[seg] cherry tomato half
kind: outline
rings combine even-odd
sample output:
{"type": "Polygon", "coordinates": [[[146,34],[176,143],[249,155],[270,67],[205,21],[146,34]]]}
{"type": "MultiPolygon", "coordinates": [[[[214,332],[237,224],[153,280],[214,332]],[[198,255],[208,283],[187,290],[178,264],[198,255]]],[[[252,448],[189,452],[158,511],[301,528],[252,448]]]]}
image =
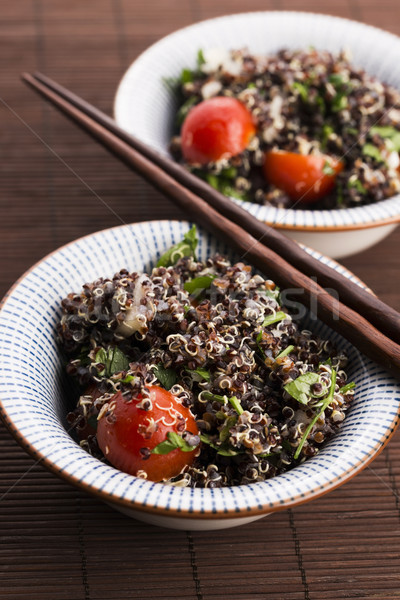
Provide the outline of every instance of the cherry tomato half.
{"type": "Polygon", "coordinates": [[[333,189],[336,175],[343,169],[343,163],[329,156],[303,155],[284,151],[274,150],[266,153],[264,163],[264,172],[268,182],[285,192],[294,201],[298,201],[302,204],[311,204],[322,198],[333,189]]]}
{"type": "Polygon", "coordinates": [[[181,132],[182,153],[187,162],[205,164],[211,161],[216,161],[239,154],[245,149],[256,131],[251,114],[243,104],[236,99],[229,97],[216,97],[203,101],[191,109],[183,124],[181,132]]]}
{"type": "Polygon", "coordinates": [[[190,465],[196,456],[197,450],[185,452],[178,448],[173,450],[166,454],[152,454],[151,451],[159,444],[166,441],[168,432],[181,433],[184,429],[195,435],[199,434],[197,425],[191,411],[182,405],[170,392],[157,386],[149,386],[151,406],[147,411],[141,407],[142,397],[131,398],[128,402],[120,392],[116,393],[110,401],[110,415],[101,417],[98,423],[97,438],[99,446],[105,456],[113,466],[127,473],[135,475],[140,471],[146,471],[148,480],[159,481],[173,477],[179,474],[186,465],[190,465]]]}

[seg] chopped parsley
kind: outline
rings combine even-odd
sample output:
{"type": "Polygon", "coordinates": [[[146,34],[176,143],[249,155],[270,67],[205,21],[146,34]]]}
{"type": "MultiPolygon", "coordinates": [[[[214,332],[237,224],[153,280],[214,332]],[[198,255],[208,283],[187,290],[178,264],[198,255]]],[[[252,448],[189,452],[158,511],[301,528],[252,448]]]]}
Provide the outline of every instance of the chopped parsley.
{"type": "Polygon", "coordinates": [[[183,240],[179,242],[166,251],[160,258],[157,263],[157,267],[167,267],[173,265],[181,258],[185,256],[192,256],[196,260],[195,251],[198,243],[196,226],[193,226],[188,232],[184,234],[183,240]]]}
{"type": "Polygon", "coordinates": [[[177,449],[179,449],[184,452],[190,452],[194,450],[197,446],[192,446],[187,443],[181,436],[174,432],[167,432],[167,439],[156,446],[152,449],[152,454],[164,455],[169,453],[177,449]]]}
{"type": "Polygon", "coordinates": [[[329,176],[335,175],[335,171],[329,162],[329,161],[326,160],[322,168],[322,172],[326,175],[330,175],[329,176]]]}
{"type": "Polygon", "coordinates": [[[311,388],[313,384],[320,383],[320,375],[314,372],[308,372],[301,375],[294,380],[290,382],[283,386],[286,391],[297,401],[302,404],[307,405],[311,398],[316,397],[311,388]]]}
{"type": "Polygon", "coordinates": [[[175,384],[177,380],[177,375],[175,371],[170,368],[166,368],[160,363],[153,368],[153,371],[158,380],[161,384],[166,390],[170,390],[175,384]]]}
{"type": "Polygon", "coordinates": [[[275,358],[275,360],[285,357],[289,354],[294,350],[294,346],[293,345],[289,345],[286,349],[282,350],[275,358]]]}
{"type": "Polygon", "coordinates": [[[349,383],[339,389],[339,393],[343,394],[343,395],[347,393],[349,391],[355,388],[356,386],[355,382],[349,382],[349,383]]]}
{"type": "Polygon", "coordinates": [[[126,371],[129,367],[129,358],[117,347],[109,347],[108,349],[100,348],[96,354],[95,358],[96,362],[104,365],[104,369],[98,374],[100,375],[108,378],[117,373],[122,371],[126,371]]]}
{"type": "Polygon", "coordinates": [[[370,157],[381,163],[385,162],[379,150],[376,145],[369,143],[365,143],[367,144],[364,144],[361,150],[363,155],[370,157]]]}
{"type": "Polygon", "coordinates": [[[211,275],[207,275],[196,277],[184,283],[184,288],[189,294],[193,294],[197,290],[204,290],[210,288],[212,282],[215,278],[215,275],[209,274],[211,275]]]}
{"type": "Polygon", "coordinates": [[[296,459],[298,458],[303,447],[311,431],[315,424],[322,415],[326,409],[333,400],[336,382],[336,373],[335,369],[332,369],[331,376],[331,383],[329,391],[327,397],[323,401],[319,411],[315,415],[305,431],[303,436],[295,452],[294,457],[296,459]]]}

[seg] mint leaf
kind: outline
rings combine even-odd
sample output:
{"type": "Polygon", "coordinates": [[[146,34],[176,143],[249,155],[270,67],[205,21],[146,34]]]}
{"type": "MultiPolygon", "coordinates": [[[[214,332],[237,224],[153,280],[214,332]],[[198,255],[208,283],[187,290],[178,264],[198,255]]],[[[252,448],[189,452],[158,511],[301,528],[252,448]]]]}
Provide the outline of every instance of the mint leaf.
{"type": "Polygon", "coordinates": [[[175,385],[177,379],[177,375],[175,371],[170,368],[166,368],[160,363],[153,368],[153,371],[159,382],[161,383],[162,387],[168,390],[175,385]]]}
{"type": "Polygon", "coordinates": [[[311,397],[315,397],[311,390],[311,386],[316,383],[320,382],[320,376],[316,373],[312,372],[308,372],[299,376],[299,377],[283,386],[286,391],[297,401],[302,404],[307,405],[311,397]]]}
{"type": "Polygon", "coordinates": [[[191,256],[196,260],[195,251],[198,243],[196,226],[193,226],[188,232],[184,234],[183,240],[174,245],[161,256],[157,263],[157,267],[167,267],[173,265],[181,258],[185,256],[191,256]]]}

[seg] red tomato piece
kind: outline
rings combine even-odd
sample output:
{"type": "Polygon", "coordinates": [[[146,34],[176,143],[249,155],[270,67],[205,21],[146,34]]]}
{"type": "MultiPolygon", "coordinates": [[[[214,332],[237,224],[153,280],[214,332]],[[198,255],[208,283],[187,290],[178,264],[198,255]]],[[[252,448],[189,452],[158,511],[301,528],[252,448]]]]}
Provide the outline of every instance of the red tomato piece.
{"type": "Polygon", "coordinates": [[[97,438],[99,446],[105,456],[113,466],[129,474],[136,475],[140,471],[146,471],[148,480],[161,481],[178,475],[184,467],[192,463],[197,453],[198,447],[191,451],[185,452],[178,448],[171,451],[167,454],[152,454],[151,451],[159,444],[166,441],[168,432],[182,433],[184,429],[197,436],[199,432],[195,419],[189,409],[185,407],[168,391],[157,386],[149,386],[151,407],[146,411],[142,406],[143,397],[138,397],[125,400],[120,392],[115,394],[109,404],[109,416],[103,415],[98,421],[97,438]]]}
{"type": "Polygon", "coordinates": [[[264,174],[269,182],[288,194],[290,198],[303,204],[313,203],[320,199],[333,189],[336,175],[343,169],[343,162],[328,156],[304,155],[278,150],[266,152],[264,163],[264,174]]]}
{"type": "Polygon", "coordinates": [[[236,99],[229,97],[216,97],[203,101],[190,110],[183,124],[181,132],[182,153],[186,161],[190,163],[206,164],[211,161],[216,161],[239,154],[247,147],[250,140],[256,132],[251,114],[245,106],[236,99]]]}

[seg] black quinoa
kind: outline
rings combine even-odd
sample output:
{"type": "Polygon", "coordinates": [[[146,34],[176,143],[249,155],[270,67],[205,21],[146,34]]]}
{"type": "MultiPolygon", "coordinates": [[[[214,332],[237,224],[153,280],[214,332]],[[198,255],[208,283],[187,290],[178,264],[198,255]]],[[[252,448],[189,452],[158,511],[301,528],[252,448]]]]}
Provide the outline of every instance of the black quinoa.
{"type": "Polygon", "coordinates": [[[308,155],[329,155],[344,162],[344,169],[337,175],[334,189],[326,196],[313,205],[300,205],[296,208],[328,209],[354,207],[380,201],[400,192],[399,154],[400,144],[400,92],[352,65],[346,52],[335,55],[327,51],[283,49],[271,56],[254,56],[246,50],[228,51],[219,60],[209,51],[202,53],[198,71],[185,70],[176,90],[182,104],[178,112],[176,134],[171,142],[171,153],[184,164],[181,152],[179,130],[182,122],[192,106],[205,99],[215,96],[230,96],[239,99],[251,112],[257,127],[257,134],[243,153],[234,157],[205,165],[184,165],[227,195],[262,204],[288,208],[293,203],[285,193],[267,182],[262,172],[263,155],[267,150],[277,149],[308,155]]]}

